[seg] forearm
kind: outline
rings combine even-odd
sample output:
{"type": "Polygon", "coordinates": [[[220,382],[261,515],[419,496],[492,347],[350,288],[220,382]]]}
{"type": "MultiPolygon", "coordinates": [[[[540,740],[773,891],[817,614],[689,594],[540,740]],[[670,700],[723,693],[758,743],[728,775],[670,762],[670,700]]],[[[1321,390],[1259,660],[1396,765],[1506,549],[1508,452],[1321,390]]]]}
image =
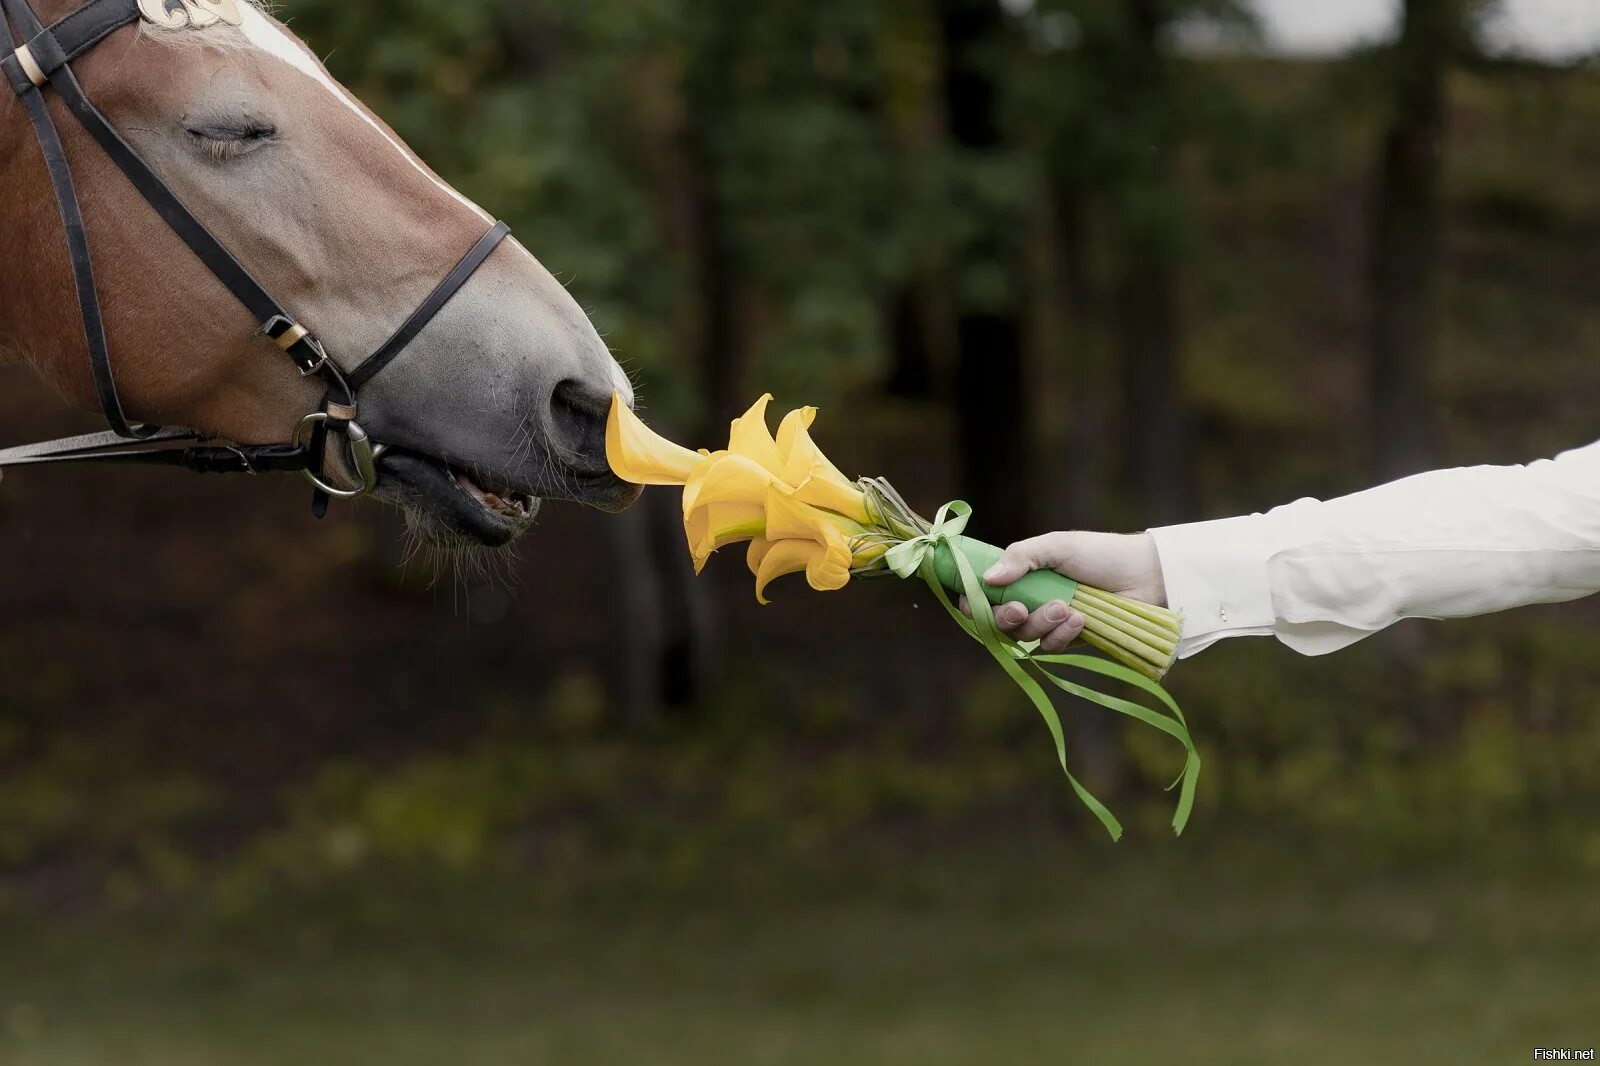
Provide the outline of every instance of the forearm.
{"type": "Polygon", "coordinates": [[[1273,635],[1303,654],[1321,654],[1340,649],[1401,619],[1467,617],[1529,604],[1570,600],[1600,591],[1600,443],[1526,466],[1464,468],[1431,472],[1331,501],[1302,500],[1267,513],[1151,531],[1160,556],[1169,605],[1186,613],[1181,654],[1190,655],[1230,635],[1273,635]]]}

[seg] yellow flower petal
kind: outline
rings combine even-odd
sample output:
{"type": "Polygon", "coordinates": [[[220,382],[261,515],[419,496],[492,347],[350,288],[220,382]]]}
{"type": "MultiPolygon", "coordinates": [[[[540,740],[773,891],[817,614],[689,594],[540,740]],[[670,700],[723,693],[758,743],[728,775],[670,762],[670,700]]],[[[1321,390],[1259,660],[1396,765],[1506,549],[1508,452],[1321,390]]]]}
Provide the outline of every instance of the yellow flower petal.
{"type": "Polygon", "coordinates": [[[809,539],[821,544],[831,543],[835,539],[844,539],[846,534],[860,532],[860,524],[840,515],[819,508],[799,499],[797,495],[779,482],[773,482],[766,492],[767,536],[771,539],[809,539]]]}
{"type": "Polygon", "coordinates": [[[811,477],[799,485],[794,494],[795,500],[839,514],[861,525],[871,524],[864,493],[852,486],[841,485],[827,477],[811,477]]]}
{"type": "Polygon", "coordinates": [[[814,558],[825,555],[825,550],[814,542],[802,540],[780,540],[766,542],[766,548],[756,569],[756,595],[758,602],[764,605],[770,602],[765,595],[766,587],[776,578],[785,574],[808,571],[814,558]]]}
{"type": "Polygon", "coordinates": [[[753,575],[759,575],[761,563],[774,544],[763,535],[752,539],[747,550],[746,559],[747,566],[753,575]]]}
{"type": "Polygon", "coordinates": [[[769,470],[748,457],[727,452],[715,452],[702,459],[686,483],[683,499],[684,514],[688,516],[696,507],[709,503],[745,503],[761,506],[765,503],[769,486],[775,483],[775,477],[769,470]]]}
{"type": "MultiPolygon", "coordinates": [[[[773,555],[781,545],[794,541],[809,543],[813,549],[807,556],[806,576],[813,588],[820,590],[839,589],[847,583],[852,565],[851,534],[860,532],[860,527],[847,519],[804,503],[774,484],[768,491],[766,505],[766,537],[776,543],[761,562],[762,569],[767,568],[773,555]]],[[[794,558],[793,549],[785,549],[784,563],[791,563],[794,558]]]]}
{"type": "Polygon", "coordinates": [[[731,423],[728,451],[751,459],[775,476],[782,477],[784,466],[778,447],[766,423],[766,409],[772,398],[771,394],[763,394],[745,414],[731,423]]]}
{"type": "Polygon", "coordinates": [[[607,461],[614,473],[624,481],[644,485],[680,485],[686,483],[697,466],[704,461],[704,456],[674,443],[650,430],[621,399],[620,394],[614,393],[606,431],[607,461]]]}
{"type": "Polygon", "coordinates": [[[850,484],[849,480],[827,459],[810,436],[809,429],[816,417],[817,409],[810,405],[792,411],[782,420],[775,440],[778,451],[784,462],[784,477],[792,483],[812,475],[819,466],[842,484],[850,484]]]}
{"type": "Polygon", "coordinates": [[[764,510],[761,506],[739,503],[709,503],[695,508],[685,519],[685,530],[696,573],[700,572],[711,554],[723,547],[761,536],[764,528],[764,510]]]}
{"type": "Polygon", "coordinates": [[[826,458],[809,435],[809,428],[815,418],[816,408],[808,406],[792,411],[782,420],[776,440],[777,448],[783,462],[781,474],[784,481],[797,487],[796,496],[804,502],[843,514],[864,525],[870,521],[863,493],[826,458]]]}
{"type": "Polygon", "coordinates": [[[756,578],[756,597],[763,606],[768,603],[765,592],[769,584],[779,576],[804,571],[812,588],[821,591],[832,591],[843,587],[849,582],[851,562],[849,551],[842,539],[835,544],[824,546],[809,540],[784,539],[776,541],[753,541],[747,561],[753,561],[756,578]]]}
{"type": "Polygon", "coordinates": [[[819,591],[830,591],[842,588],[849,582],[852,563],[852,556],[847,542],[841,537],[839,541],[830,545],[823,551],[812,556],[806,568],[807,579],[812,588],[819,591]]]}

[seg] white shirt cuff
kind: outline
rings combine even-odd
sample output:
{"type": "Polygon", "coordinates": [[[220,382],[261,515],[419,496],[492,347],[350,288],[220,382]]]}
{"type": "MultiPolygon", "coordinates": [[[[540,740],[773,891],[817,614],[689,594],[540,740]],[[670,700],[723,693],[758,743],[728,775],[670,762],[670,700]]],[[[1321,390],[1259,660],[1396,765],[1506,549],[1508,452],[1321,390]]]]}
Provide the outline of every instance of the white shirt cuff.
{"type": "Polygon", "coordinates": [[[1189,657],[1225,637],[1248,635],[1271,635],[1276,620],[1265,568],[1270,552],[1267,542],[1265,517],[1258,514],[1149,530],[1160,558],[1169,608],[1183,613],[1182,638],[1179,645],[1179,657],[1189,657]]]}

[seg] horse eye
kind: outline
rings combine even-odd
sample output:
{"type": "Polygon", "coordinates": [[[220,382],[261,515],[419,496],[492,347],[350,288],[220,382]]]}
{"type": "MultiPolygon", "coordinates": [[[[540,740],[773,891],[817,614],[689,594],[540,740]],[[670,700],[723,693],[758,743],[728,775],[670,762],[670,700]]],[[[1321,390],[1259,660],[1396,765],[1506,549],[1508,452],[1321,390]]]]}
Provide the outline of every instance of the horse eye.
{"type": "Polygon", "coordinates": [[[279,134],[277,128],[270,123],[252,118],[199,121],[186,124],[184,130],[196,143],[199,148],[217,162],[224,162],[245,155],[275,140],[279,134]]]}

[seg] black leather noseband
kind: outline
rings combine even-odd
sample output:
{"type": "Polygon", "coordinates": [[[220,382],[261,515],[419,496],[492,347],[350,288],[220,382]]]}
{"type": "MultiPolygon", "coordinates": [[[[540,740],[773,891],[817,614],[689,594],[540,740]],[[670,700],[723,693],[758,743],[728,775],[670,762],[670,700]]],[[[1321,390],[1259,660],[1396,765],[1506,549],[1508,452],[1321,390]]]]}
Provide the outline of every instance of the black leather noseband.
{"type": "Polygon", "coordinates": [[[506,222],[497,223],[378,350],[348,372],[342,369],[314,335],[269,294],[250,272],[204,225],[89,100],[72,70],[71,62],[121,28],[140,20],[138,0],[91,0],[47,28],[40,23],[28,0],[0,0],[0,68],[27,111],[48,169],[64,227],[95,388],[111,432],[0,450],[0,468],[48,463],[129,462],[175,465],[202,472],[302,471],[317,486],[316,511],[322,513],[329,495],[357,496],[376,486],[375,460],[381,453],[358,424],[357,392],[405,349],[482,265],[510,232],[506,222]],[[157,214],[260,323],[258,333],[284,351],[303,375],[321,377],[327,388],[322,409],[306,417],[291,444],[239,445],[212,441],[200,432],[135,425],[128,419],[118,395],[84,225],[72,173],[43,93],[53,88],[71,112],[157,214]],[[341,490],[327,483],[322,473],[328,433],[343,437],[349,462],[363,482],[359,490],[341,490]],[[18,46],[12,26],[25,42],[18,46]]]}

